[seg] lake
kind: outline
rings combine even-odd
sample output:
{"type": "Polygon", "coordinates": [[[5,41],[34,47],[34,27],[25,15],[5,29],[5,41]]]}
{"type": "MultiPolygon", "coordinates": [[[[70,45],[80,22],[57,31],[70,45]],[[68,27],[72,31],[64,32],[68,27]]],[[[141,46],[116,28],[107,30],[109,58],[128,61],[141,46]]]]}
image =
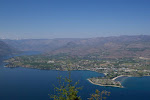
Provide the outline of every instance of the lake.
{"type": "MultiPolygon", "coordinates": [[[[19,68],[6,68],[4,67],[5,63],[1,63],[0,66],[0,100],[50,100],[48,94],[53,94],[54,90],[54,86],[53,85],[57,86],[58,82],[57,78],[59,75],[64,76],[62,77],[68,76],[68,72],[66,71],[44,70],[32,69],[17,67],[19,68]]],[[[104,87],[95,85],[92,84],[87,81],[87,78],[100,76],[104,76],[103,74],[91,71],[71,71],[71,77],[73,80],[75,82],[79,80],[79,87],[84,87],[80,91],[78,95],[80,95],[82,99],[83,100],[87,100],[87,99],[90,95],[90,94],[94,93],[96,89],[100,90],[100,91],[104,90],[111,91],[111,96],[106,100],[149,100],[150,96],[150,77],[133,77],[121,79],[123,81],[121,81],[123,85],[125,88],[108,87],[104,87]]],[[[25,52],[25,56],[27,54],[29,55],[31,52],[29,54],[25,52]]]]}

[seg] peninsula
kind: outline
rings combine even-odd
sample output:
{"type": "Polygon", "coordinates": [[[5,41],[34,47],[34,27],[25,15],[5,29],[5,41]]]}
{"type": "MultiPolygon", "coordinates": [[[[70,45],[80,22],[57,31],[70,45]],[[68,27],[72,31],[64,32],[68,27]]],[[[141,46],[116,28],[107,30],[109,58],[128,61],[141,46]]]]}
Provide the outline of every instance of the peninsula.
{"type": "Polygon", "coordinates": [[[104,86],[116,87],[123,88],[123,87],[119,81],[114,81],[111,79],[95,78],[91,78],[87,79],[89,82],[95,85],[104,86]]]}

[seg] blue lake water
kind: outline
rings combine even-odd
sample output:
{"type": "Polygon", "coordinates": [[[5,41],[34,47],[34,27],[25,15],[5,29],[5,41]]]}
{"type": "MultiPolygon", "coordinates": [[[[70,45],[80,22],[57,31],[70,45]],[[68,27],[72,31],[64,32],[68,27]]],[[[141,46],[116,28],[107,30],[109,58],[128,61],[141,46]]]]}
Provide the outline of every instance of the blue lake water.
{"type": "MultiPolygon", "coordinates": [[[[65,76],[63,77],[68,76],[68,72],[66,71],[43,70],[34,69],[22,68],[21,67],[17,68],[6,68],[4,67],[5,63],[0,64],[0,100],[50,100],[48,94],[53,94],[54,90],[53,84],[54,85],[58,85],[57,75],[65,76]]],[[[87,99],[90,95],[90,94],[94,93],[96,89],[100,90],[100,91],[104,90],[111,91],[111,96],[106,100],[149,100],[150,98],[150,77],[135,77],[125,78],[122,82],[122,83],[125,88],[105,87],[94,85],[88,82],[87,78],[100,76],[104,76],[103,74],[95,72],[89,71],[71,71],[71,76],[74,82],[79,80],[79,85],[77,86],[81,87],[83,86],[82,91],[81,89],[78,95],[80,95],[82,99],[83,100],[87,100],[87,99]]]]}

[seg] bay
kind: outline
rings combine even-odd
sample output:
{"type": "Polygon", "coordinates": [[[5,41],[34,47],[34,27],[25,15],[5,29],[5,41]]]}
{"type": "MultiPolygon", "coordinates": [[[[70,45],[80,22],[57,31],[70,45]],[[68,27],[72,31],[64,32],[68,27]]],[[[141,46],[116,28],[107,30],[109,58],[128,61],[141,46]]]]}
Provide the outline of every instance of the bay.
{"type": "MultiPolygon", "coordinates": [[[[5,63],[1,63],[0,68],[0,100],[50,100],[48,94],[53,94],[54,92],[54,86],[52,85],[58,86],[58,82],[57,77],[61,75],[61,76],[65,77],[68,76],[68,72],[66,71],[45,70],[43,70],[24,68],[19,67],[17,68],[6,68],[4,67],[5,63]]],[[[150,77],[146,76],[147,77],[133,77],[125,78],[121,81],[124,87],[124,88],[109,87],[105,87],[94,85],[87,81],[87,78],[100,76],[100,77],[104,76],[104,74],[91,71],[71,71],[71,77],[74,82],[79,81],[78,87],[84,87],[79,91],[78,95],[80,95],[82,99],[83,100],[87,100],[88,97],[89,99],[90,94],[94,93],[96,89],[100,90],[100,91],[104,90],[109,91],[111,92],[111,96],[106,99],[109,100],[149,100],[150,96],[150,77]]]]}

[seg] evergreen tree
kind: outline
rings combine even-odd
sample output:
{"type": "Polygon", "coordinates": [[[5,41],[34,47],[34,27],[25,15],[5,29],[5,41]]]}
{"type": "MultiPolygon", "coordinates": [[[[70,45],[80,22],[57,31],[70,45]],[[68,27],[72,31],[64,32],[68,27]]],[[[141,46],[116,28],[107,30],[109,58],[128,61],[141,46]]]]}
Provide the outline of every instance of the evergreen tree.
{"type": "Polygon", "coordinates": [[[96,90],[94,94],[93,93],[89,99],[90,100],[103,100],[107,98],[106,96],[110,96],[110,92],[106,91],[99,92],[101,91],[97,90],[96,90]]]}
{"type": "Polygon", "coordinates": [[[72,81],[70,71],[69,73],[69,77],[66,77],[65,79],[60,76],[59,78],[58,76],[59,83],[59,87],[55,87],[54,91],[55,91],[56,94],[54,95],[50,95],[50,98],[53,98],[55,100],[81,100],[81,99],[77,94],[79,89],[81,89],[79,86],[79,88],[75,86],[79,83],[77,81],[74,85],[72,81]],[[64,81],[66,82],[63,82],[64,81]]]}
{"type": "MultiPolygon", "coordinates": [[[[63,78],[60,76],[58,78],[59,82],[59,86],[54,88],[55,95],[54,93],[54,95],[50,95],[50,98],[53,98],[55,100],[81,100],[81,98],[76,94],[78,94],[78,90],[82,89],[80,88],[82,87],[77,87],[77,84],[80,82],[76,82],[74,85],[71,78],[71,74],[69,71],[69,77],[63,78]]],[[[103,96],[109,96],[110,94],[110,92],[106,91],[99,92],[101,91],[97,90],[96,90],[94,94],[91,94],[91,98],[90,96],[89,100],[103,100],[107,98],[105,97],[103,96]]]]}

